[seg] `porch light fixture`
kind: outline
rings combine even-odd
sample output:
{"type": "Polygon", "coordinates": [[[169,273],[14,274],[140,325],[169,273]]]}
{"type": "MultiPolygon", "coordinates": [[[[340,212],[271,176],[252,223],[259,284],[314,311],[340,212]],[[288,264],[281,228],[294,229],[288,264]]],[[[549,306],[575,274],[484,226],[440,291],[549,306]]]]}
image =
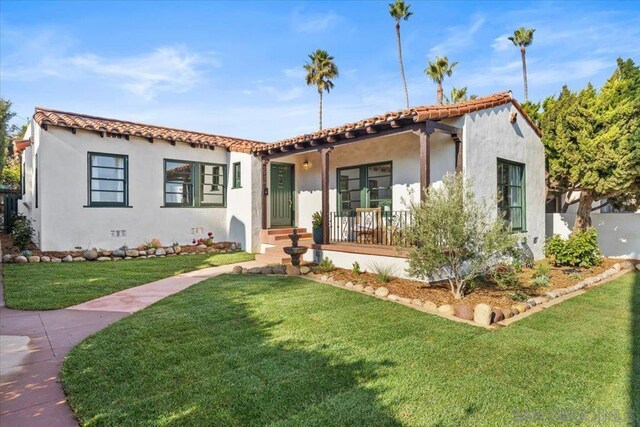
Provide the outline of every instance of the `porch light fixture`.
{"type": "Polygon", "coordinates": [[[302,165],[303,169],[306,170],[310,169],[312,165],[308,160],[305,160],[302,165]]]}

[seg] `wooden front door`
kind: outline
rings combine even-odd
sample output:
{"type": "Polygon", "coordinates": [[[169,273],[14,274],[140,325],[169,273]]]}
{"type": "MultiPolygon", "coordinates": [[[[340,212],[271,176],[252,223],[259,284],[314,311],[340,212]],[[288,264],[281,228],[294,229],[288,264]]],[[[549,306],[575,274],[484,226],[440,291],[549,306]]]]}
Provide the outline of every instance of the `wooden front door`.
{"type": "Polygon", "coordinates": [[[271,213],[271,227],[290,227],[294,225],[294,185],[293,164],[271,163],[270,209],[271,213]]]}

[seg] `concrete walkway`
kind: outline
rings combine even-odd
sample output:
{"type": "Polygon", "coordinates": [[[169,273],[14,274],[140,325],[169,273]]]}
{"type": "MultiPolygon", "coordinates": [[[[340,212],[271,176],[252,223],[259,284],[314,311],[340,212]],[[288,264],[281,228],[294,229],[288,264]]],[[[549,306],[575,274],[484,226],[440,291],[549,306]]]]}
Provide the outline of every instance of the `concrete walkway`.
{"type": "Polygon", "coordinates": [[[40,311],[24,311],[7,309],[2,298],[2,274],[0,277],[0,426],[5,427],[43,426],[50,427],[78,425],[68,405],[59,380],[60,367],[64,357],[76,344],[110,324],[132,313],[142,309],[168,296],[181,291],[203,280],[230,272],[236,264],[248,268],[261,265],[254,261],[243,263],[214,267],[182,274],[125,290],[62,310],[40,311]]]}

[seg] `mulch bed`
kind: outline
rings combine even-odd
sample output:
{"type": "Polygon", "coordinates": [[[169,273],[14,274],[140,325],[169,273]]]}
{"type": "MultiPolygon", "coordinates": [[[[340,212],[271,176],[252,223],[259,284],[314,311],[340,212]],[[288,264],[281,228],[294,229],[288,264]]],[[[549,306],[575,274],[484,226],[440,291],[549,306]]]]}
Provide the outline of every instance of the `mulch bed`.
{"type": "Polygon", "coordinates": [[[381,283],[375,274],[367,273],[355,274],[350,270],[338,268],[327,274],[332,276],[336,280],[350,281],[355,284],[370,285],[376,288],[384,286],[389,289],[390,293],[403,297],[414,299],[429,300],[439,305],[464,303],[474,305],[481,303],[486,303],[493,307],[507,308],[517,302],[509,295],[516,291],[533,297],[542,295],[554,289],[565,288],[573,285],[587,278],[603,272],[623,260],[617,259],[604,258],[601,266],[590,268],[551,267],[550,285],[546,287],[531,287],[529,283],[536,268],[524,268],[519,277],[521,283],[520,287],[505,289],[497,288],[494,284],[487,282],[480,283],[461,300],[454,299],[447,282],[430,284],[406,279],[393,278],[387,283],[381,283]]]}

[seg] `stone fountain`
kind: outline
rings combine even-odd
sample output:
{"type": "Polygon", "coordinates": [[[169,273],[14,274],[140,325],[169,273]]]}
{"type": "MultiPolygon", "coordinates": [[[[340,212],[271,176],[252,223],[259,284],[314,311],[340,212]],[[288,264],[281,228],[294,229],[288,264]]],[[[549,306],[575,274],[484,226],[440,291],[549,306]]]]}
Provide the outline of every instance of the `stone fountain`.
{"type": "Polygon", "coordinates": [[[301,256],[307,252],[308,248],[303,246],[299,246],[298,243],[300,237],[298,236],[296,228],[294,228],[292,234],[288,235],[292,243],[292,245],[288,247],[284,247],[283,249],[285,253],[291,256],[292,264],[295,267],[300,268],[300,260],[301,256]]]}

